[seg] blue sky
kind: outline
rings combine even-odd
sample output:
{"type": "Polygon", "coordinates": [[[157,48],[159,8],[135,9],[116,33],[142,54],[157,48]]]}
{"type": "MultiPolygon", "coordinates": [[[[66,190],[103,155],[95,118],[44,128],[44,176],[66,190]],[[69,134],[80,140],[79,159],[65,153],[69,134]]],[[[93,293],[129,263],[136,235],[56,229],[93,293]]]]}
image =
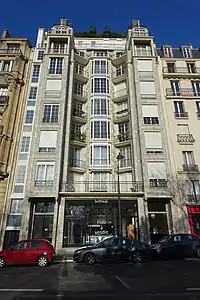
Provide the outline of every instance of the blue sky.
{"type": "Polygon", "coordinates": [[[123,33],[127,31],[128,24],[133,19],[140,19],[144,25],[146,25],[150,31],[155,36],[157,46],[164,44],[170,44],[176,47],[185,44],[192,43],[194,47],[200,47],[200,18],[199,14],[200,10],[200,0],[169,0],[165,1],[155,0],[129,0],[123,1],[115,0],[99,1],[99,2],[88,0],[84,1],[64,0],[57,1],[49,0],[43,0],[28,1],[22,0],[18,1],[14,0],[2,1],[1,6],[0,33],[3,29],[7,28],[12,36],[21,37],[28,37],[34,46],[38,27],[44,27],[47,31],[53,25],[59,22],[60,18],[67,18],[73,25],[75,31],[87,31],[91,24],[95,24],[98,32],[103,31],[104,25],[108,24],[112,31],[123,33]],[[125,5],[123,8],[123,2],[125,5]]]}

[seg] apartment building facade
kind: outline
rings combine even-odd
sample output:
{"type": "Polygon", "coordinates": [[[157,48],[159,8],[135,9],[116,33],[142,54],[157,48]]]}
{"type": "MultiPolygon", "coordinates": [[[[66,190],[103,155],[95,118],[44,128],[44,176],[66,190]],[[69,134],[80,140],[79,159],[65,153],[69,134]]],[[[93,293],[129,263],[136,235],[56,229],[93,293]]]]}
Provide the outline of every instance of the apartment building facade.
{"type": "Polygon", "coordinates": [[[200,124],[199,125],[200,112],[200,53],[199,49],[195,49],[190,45],[183,46],[178,49],[168,45],[157,51],[161,61],[160,77],[162,78],[163,90],[163,95],[165,110],[166,126],[169,144],[170,158],[172,169],[172,177],[175,183],[173,188],[176,192],[175,200],[175,205],[178,205],[179,209],[183,211],[183,221],[181,225],[188,227],[193,234],[200,235],[200,210],[199,206],[200,184],[200,172],[199,168],[200,158],[199,152],[200,146],[199,132],[200,124]]]}
{"type": "MultiPolygon", "coordinates": [[[[39,29],[34,54],[23,130],[21,140],[23,147],[20,149],[16,172],[20,172],[22,180],[14,183],[11,199],[17,199],[19,207],[23,207],[18,216],[21,220],[20,227],[13,228],[16,237],[24,238],[31,237],[47,237],[60,251],[68,247],[97,242],[107,236],[117,234],[119,230],[118,221],[118,201],[120,196],[122,220],[122,235],[128,235],[130,227],[133,237],[143,241],[152,242],[169,233],[184,231],[188,231],[186,206],[182,207],[182,203],[173,182],[177,174],[176,165],[172,163],[175,149],[171,146],[173,126],[169,121],[170,108],[168,104],[168,99],[164,91],[169,85],[168,79],[163,72],[167,62],[162,56],[163,50],[156,49],[153,37],[149,35],[148,29],[141,26],[139,21],[133,21],[125,38],[110,35],[105,37],[75,36],[72,28],[65,19],[53,27],[47,33],[43,28],[39,29]]],[[[10,244],[9,238],[4,238],[5,243],[10,244]]]]}
{"type": "Polygon", "coordinates": [[[16,224],[12,217],[8,217],[8,211],[15,212],[15,202],[10,203],[13,181],[14,181],[15,171],[18,155],[18,150],[19,146],[24,113],[24,109],[26,100],[27,84],[27,80],[30,66],[31,46],[29,40],[25,38],[14,38],[10,36],[6,29],[2,34],[0,41],[0,239],[2,244],[5,228],[14,228],[16,224]]]}

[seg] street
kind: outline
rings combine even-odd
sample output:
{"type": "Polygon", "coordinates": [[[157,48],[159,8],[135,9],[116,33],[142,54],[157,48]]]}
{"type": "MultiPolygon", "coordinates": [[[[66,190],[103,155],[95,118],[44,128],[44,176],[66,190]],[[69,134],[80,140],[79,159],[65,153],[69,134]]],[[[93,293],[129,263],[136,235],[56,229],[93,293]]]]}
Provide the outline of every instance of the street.
{"type": "Polygon", "coordinates": [[[40,268],[36,266],[22,266],[8,267],[0,270],[1,279],[0,282],[0,299],[9,300],[15,299],[16,300],[22,299],[26,300],[69,299],[133,299],[144,300],[161,299],[174,300],[172,299],[195,300],[200,299],[200,260],[194,259],[178,260],[145,262],[140,264],[131,264],[113,263],[90,266],[81,265],[70,262],[62,262],[54,264],[46,268],[40,268]]]}

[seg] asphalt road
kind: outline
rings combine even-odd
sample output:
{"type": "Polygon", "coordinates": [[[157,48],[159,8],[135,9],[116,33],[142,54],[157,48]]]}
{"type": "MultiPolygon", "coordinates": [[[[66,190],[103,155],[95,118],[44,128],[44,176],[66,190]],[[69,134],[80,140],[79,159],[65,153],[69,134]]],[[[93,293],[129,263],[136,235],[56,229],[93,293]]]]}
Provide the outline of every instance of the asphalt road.
{"type": "Polygon", "coordinates": [[[21,299],[25,300],[78,299],[121,299],[148,300],[157,299],[175,300],[179,299],[188,300],[200,300],[200,260],[193,259],[189,260],[168,261],[158,262],[160,261],[147,262],[135,265],[129,264],[107,264],[91,266],[80,265],[73,263],[62,263],[54,264],[46,268],[41,268],[34,266],[22,267],[8,267],[4,269],[0,269],[0,299],[9,300],[17,300],[21,299]]]}

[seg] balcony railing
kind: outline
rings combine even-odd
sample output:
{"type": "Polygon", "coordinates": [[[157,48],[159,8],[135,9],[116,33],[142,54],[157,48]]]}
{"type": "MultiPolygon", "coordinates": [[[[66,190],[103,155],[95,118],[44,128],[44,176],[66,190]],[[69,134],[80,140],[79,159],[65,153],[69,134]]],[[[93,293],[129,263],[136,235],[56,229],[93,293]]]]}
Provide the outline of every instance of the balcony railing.
{"type": "Polygon", "coordinates": [[[195,74],[200,74],[200,68],[195,68],[195,67],[190,70],[187,68],[181,67],[177,67],[173,66],[175,67],[167,67],[163,68],[163,72],[164,74],[168,73],[167,74],[171,73],[178,74],[189,74],[187,75],[192,74],[190,75],[195,74]]]}
{"type": "Polygon", "coordinates": [[[193,194],[189,195],[187,195],[188,201],[189,203],[194,204],[198,204],[199,206],[200,202],[200,196],[198,193],[196,196],[193,194]]]}
{"type": "Polygon", "coordinates": [[[136,49],[135,51],[135,55],[138,56],[152,56],[152,52],[149,50],[144,50],[136,49]]]}
{"type": "Polygon", "coordinates": [[[185,164],[184,166],[183,164],[183,171],[188,172],[198,172],[199,170],[199,169],[198,165],[189,165],[185,164]]]}
{"type": "Polygon", "coordinates": [[[0,49],[0,54],[2,53],[5,54],[3,53],[8,54],[21,54],[21,50],[19,49],[0,49]]]}
{"type": "Polygon", "coordinates": [[[48,49],[48,54],[57,54],[55,55],[59,54],[63,54],[62,55],[67,53],[67,49],[48,49]]]}
{"type": "Polygon", "coordinates": [[[88,57],[83,51],[75,51],[75,54],[86,59],[89,59],[89,55],[88,57]]]}
{"type": "MultiPolygon", "coordinates": [[[[118,189],[118,185],[117,181],[78,181],[73,182],[63,182],[62,187],[62,192],[76,192],[80,193],[89,192],[108,192],[113,193],[111,192],[117,193],[118,189]]],[[[123,194],[123,192],[142,193],[144,189],[143,187],[143,183],[142,182],[130,181],[129,182],[125,181],[126,182],[122,181],[120,183],[120,190],[123,194]]]]}
{"type": "Polygon", "coordinates": [[[36,180],[35,182],[35,186],[39,186],[48,187],[53,186],[53,180],[36,180]]]}
{"type": "Polygon", "coordinates": [[[0,98],[0,106],[7,106],[9,101],[9,96],[1,95],[0,98]]]}
{"type": "Polygon", "coordinates": [[[200,91],[195,91],[192,89],[185,89],[183,88],[179,90],[175,91],[170,88],[167,88],[166,91],[166,96],[181,97],[179,96],[190,97],[200,97],[200,91]]]}
{"type": "Polygon", "coordinates": [[[110,166],[110,160],[108,159],[92,159],[91,164],[93,167],[99,167],[97,168],[102,167],[106,167],[110,166]]]}
{"type": "Polygon", "coordinates": [[[177,118],[188,118],[188,112],[174,112],[174,117],[177,118]]]}
{"type": "Polygon", "coordinates": [[[123,89],[115,92],[113,92],[113,96],[112,94],[113,98],[119,98],[123,97],[127,95],[127,89],[123,89]]]}
{"type": "Polygon", "coordinates": [[[167,180],[165,179],[149,179],[150,188],[151,187],[167,187],[167,180]]]}
{"type": "Polygon", "coordinates": [[[81,97],[86,98],[88,97],[88,93],[87,92],[82,90],[78,90],[74,89],[74,94],[81,97]]]}
{"type": "Polygon", "coordinates": [[[84,133],[82,133],[78,131],[76,132],[77,131],[73,132],[72,131],[71,140],[73,140],[81,142],[85,142],[86,138],[86,134],[84,133]]]}
{"type": "Polygon", "coordinates": [[[181,143],[182,144],[190,144],[195,142],[195,140],[192,134],[177,134],[177,142],[181,143]]]}
{"type": "Polygon", "coordinates": [[[76,168],[80,168],[85,169],[86,167],[86,161],[75,159],[70,159],[70,167],[76,168]]]}
{"type": "Polygon", "coordinates": [[[82,111],[75,108],[73,108],[72,115],[76,117],[78,117],[84,119],[86,118],[86,113],[82,111]]]}
{"type": "Polygon", "coordinates": [[[76,69],[75,72],[77,75],[80,75],[88,78],[89,74],[87,71],[80,69],[76,69]]]}
{"type": "Polygon", "coordinates": [[[126,117],[130,114],[129,113],[128,109],[126,109],[116,112],[114,116],[115,116],[115,119],[118,119],[126,117]]]}
{"type": "Polygon", "coordinates": [[[116,141],[118,142],[122,142],[130,140],[130,133],[128,132],[124,133],[121,133],[116,136],[116,141]]]}
{"type": "Polygon", "coordinates": [[[10,214],[9,216],[8,214],[7,223],[7,227],[20,227],[21,223],[21,217],[22,217],[20,213],[20,215],[14,214],[10,214]]]}

